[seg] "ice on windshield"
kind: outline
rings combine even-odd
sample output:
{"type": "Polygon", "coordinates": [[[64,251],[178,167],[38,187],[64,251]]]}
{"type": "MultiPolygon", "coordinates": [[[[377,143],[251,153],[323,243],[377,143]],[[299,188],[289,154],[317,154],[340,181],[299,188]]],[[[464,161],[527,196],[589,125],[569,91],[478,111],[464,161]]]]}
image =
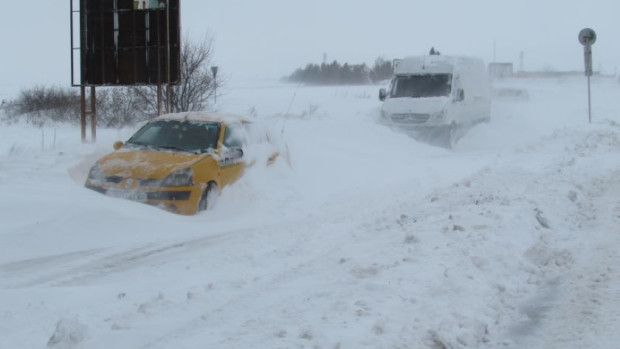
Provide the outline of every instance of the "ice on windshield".
{"type": "Polygon", "coordinates": [[[397,76],[393,82],[391,93],[391,97],[411,97],[415,98],[426,97],[430,97],[449,96],[451,92],[451,86],[452,74],[426,74],[424,75],[407,75],[397,76]]]}

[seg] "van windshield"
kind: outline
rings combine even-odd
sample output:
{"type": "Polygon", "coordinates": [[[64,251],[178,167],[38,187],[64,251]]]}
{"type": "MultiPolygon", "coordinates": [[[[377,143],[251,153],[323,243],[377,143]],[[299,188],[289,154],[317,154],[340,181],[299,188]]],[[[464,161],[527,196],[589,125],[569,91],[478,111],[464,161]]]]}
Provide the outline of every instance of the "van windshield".
{"type": "Polygon", "coordinates": [[[424,75],[400,75],[396,77],[392,83],[390,97],[411,97],[415,98],[426,97],[430,97],[449,96],[451,92],[451,88],[452,74],[426,74],[424,75]]]}

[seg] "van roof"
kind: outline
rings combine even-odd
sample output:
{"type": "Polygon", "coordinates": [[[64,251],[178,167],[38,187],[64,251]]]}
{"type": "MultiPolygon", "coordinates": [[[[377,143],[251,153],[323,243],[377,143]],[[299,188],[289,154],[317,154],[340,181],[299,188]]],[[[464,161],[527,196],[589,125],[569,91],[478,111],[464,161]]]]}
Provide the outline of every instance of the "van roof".
{"type": "Polygon", "coordinates": [[[396,62],[398,62],[394,67],[394,74],[412,74],[445,73],[450,74],[458,67],[462,65],[470,65],[472,62],[477,61],[481,62],[481,60],[477,58],[461,56],[428,55],[424,56],[408,56],[396,62]]]}

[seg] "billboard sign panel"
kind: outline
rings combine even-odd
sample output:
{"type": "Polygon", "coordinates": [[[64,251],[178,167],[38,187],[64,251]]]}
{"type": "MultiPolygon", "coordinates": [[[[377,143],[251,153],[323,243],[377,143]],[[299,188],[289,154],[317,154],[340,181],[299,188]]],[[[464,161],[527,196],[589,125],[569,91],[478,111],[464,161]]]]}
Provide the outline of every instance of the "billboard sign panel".
{"type": "Polygon", "coordinates": [[[178,83],[180,76],[180,21],[179,0],[80,0],[80,86],[114,86],[172,84],[178,83]]]}

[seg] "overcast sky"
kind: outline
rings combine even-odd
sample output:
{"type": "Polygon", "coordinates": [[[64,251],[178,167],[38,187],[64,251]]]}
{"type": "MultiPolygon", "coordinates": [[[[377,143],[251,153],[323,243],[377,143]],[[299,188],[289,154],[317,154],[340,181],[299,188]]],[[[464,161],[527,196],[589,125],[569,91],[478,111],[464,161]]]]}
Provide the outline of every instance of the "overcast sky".
{"type": "MultiPolygon", "coordinates": [[[[524,0],[514,1],[492,0],[434,0],[426,1],[404,0],[253,0],[181,0],[182,33],[198,38],[205,35],[214,36],[215,61],[222,73],[233,79],[258,78],[280,78],[309,63],[321,63],[325,53],[328,61],[372,64],[377,57],[392,59],[407,55],[426,54],[433,46],[443,54],[459,54],[479,56],[487,62],[512,62],[518,70],[520,66],[520,52],[524,52],[524,70],[583,70],[583,50],[577,39],[578,32],[587,26],[596,30],[598,38],[593,48],[595,69],[614,75],[620,64],[620,0],[524,0]]],[[[0,34],[4,45],[0,67],[0,97],[37,85],[70,86],[70,59],[69,0],[5,1],[3,5],[3,19],[0,23],[0,34]]]]}

